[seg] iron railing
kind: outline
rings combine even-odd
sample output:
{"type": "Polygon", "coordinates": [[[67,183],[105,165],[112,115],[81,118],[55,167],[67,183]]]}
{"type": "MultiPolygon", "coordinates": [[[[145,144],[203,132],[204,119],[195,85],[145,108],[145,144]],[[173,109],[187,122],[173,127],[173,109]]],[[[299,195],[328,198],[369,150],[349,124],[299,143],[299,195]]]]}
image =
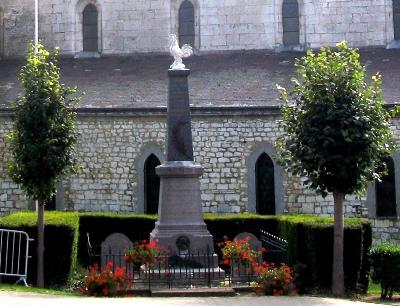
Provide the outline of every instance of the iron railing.
{"type": "Polygon", "coordinates": [[[256,276],[250,264],[242,262],[233,262],[229,265],[221,265],[221,267],[215,267],[215,253],[203,253],[162,256],[157,257],[154,264],[148,265],[136,266],[131,263],[126,263],[124,253],[113,254],[109,253],[105,254],[91,254],[91,265],[96,264],[100,267],[102,262],[111,263],[113,272],[119,267],[124,267],[126,281],[131,288],[146,289],[159,288],[163,287],[172,288],[176,288],[183,287],[187,288],[194,287],[210,287],[229,286],[227,287],[250,286],[251,282],[255,280],[256,276]]]}
{"type": "Polygon", "coordinates": [[[263,260],[267,262],[271,262],[277,265],[281,263],[287,263],[288,259],[288,242],[284,239],[283,239],[263,230],[260,230],[260,240],[265,248],[265,252],[263,254],[263,260]]]}
{"type": "MultiPolygon", "coordinates": [[[[202,287],[228,286],[232,287],[245,286],[250,286],[251,282],[257,279],[252,265],[247,262],[231,262],[227,265],[220,262],[220,268],[215,268],[215,254],[211,252],[191,254],[168,255],[159,256],[155,261],[156,263],[149,266],[143,265],[139,267],[125,261],[125,255],[121,252],[114,254],[111,249],[101,252],[100,246],[92,246],[89,236],[87,234],[87,247],[90,265],[96,264],[100,267],[108,262],[112,262],[112,269],[114,270],[119,267],[124,267],[126,280],[129,286],[141,289],[148,289],[160,287],[174,288],[175,287],[202,287]]],[[[261,229],[259,238],[265,250],[260,261],[274,262],[277,266],[281,263],[287,263],[287,241],[262,230],[261,229]]]]}

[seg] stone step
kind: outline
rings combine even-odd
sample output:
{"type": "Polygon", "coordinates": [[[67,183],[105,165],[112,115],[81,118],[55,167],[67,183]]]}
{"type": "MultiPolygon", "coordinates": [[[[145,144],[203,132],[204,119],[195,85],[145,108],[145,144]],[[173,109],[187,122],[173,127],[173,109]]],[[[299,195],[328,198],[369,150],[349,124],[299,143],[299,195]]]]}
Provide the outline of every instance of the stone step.
{"type": "Polygon", "coordinates": [[[177,289],[169,289],[165,290],[155,289],[151,291],[151,296],[154,297],[207,297],[228,296],[235,296],[236,294],[233,288],[191,288],[187,289],[183,288],[177,289]]]}

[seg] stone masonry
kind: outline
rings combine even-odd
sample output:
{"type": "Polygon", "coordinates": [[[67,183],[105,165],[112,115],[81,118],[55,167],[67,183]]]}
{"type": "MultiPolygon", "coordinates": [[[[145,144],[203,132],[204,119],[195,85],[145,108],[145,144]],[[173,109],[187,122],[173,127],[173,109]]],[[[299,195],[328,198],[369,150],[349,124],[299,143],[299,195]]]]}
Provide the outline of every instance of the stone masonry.
{"type": "MultiPolygon", "coordinates": [[[[183,0],[140,0],[136,1],[124,0],[40,0],[40,37],[47,47],[59,46],[63,54],[76,55],[82,51],[82,13],[85,6],[90,3],[94,4],[98,9],[99,39],[99,52],[103,54],[130,54],[138,52],[166,52],[168,33],[178,33],[178,11],[183,0]]],[[[283,31],[282,22],[282,0],[191,0],[195,10],[195,48],[200,51],[212,51],[262,49],[281,49],[283,31]]],[[[346,40],[353,46],[381,46],[390,44],[394,38],[392,0],[299,0],[300,48],[308,47],[315,48],[324,45],[334,45],[337,41],[346,40]]],[[[27,43],[33,39],[33,0],[0,0],[0,14],[4,17],[3,26],[0,25],[0,37],[4,36],[4,56],[19,56],[25,54],[27,43]]]]}
{"type": "MultiPolygon", "coordinates": [[[[165,154],[166,124],[165,111],[141,112],[140,110],[122,111],[114,110],[107,112],[93,110],[79,114],[78,129],[81,134],[76,151],[81,169],[78,174],[63,178],[61,191],[62,203],[57,209],[83,211],[111,211],[125,213],[143,211],[143,204],[139,199],[140,189],[138,184],[142,174],[137,172],[140,167],[138,163],[142,159],[143,152],[148,152],[148,148],[158,148],[165,154]]],[[[236,111],[223,111],[217,110],[208,113],[198,110],[192,114],[192,124],[194,155],[195,162],[204,166],[204,173],[201,179],[201,197],[203,212],[224,213],[254,212],[249,199],[249,178],[252,174],[252,165],[249,158],[254,150],[264,144],[273,145],[280,132],[277,123],[280,114],[274,109],[262,111],[240,109],[236,111]]],[[[283,170],[281,179],[283,199],[283,213],[307,213],[328,216],[333,215],[333,199],[330,195],[324,199],[304,187],[300,178],[289,176],[283,170]]],[[[23,194],[7,175],[6,162],[10,156],[3,137],[11,125],[9,114],[3,113],[0,117],[0,214],[27,208],[27,200],[23,194]]],[[[398,219],[373,219],[375,241],[385,240],[400,241],[399,231],[400,223],[398,219]]],[[[345,210],[347,215],[357,215],[354,204],[362,204],[361,215],[368,216],[365,202],[366,197],[359,198],[347,196],[345,210]]],[[[393,127],[399,140],[400,134],[400,126],[396,118],[393,127]]],[[[271,156],[275,162],[277,156],[271,156]]]]}

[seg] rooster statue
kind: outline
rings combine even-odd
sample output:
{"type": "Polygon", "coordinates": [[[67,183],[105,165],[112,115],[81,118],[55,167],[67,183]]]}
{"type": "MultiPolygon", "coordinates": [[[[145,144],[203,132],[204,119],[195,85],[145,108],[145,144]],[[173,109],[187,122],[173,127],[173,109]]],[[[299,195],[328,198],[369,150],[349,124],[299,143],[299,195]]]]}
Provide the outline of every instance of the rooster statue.
{"type": "Polygon", "coordinates": [[[182,58],[185,58],[190,56],[194,53],[192,47],[186,44],[182,46],[182,48],[179,47],[177,36],[174,34],[170,34],[169,37],[169,46],[170,54],[174,57],[174,61],[172,65],[169,67],[173,70],[181,70],[185,69],[185,65],[182,62],[182,58]]]}

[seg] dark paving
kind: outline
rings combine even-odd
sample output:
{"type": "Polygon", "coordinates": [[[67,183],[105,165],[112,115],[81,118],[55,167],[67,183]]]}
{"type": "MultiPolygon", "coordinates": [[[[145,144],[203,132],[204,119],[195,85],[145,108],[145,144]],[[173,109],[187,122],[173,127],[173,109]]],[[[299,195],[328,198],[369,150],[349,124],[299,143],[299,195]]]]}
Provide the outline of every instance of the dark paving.
{"type": "MultiPolygon", "coordinates": [[[[288,85],[294,73],[294,62],[296,57],[301,57],[304,53],[277,53],[265,51],[242,52],[196,56],[185,60],[186,66],[192,70],[189,80],[191,104],[195,106],[262,106],[279,104],[278,95],[275,84],[288,85]]],[[[107,107],[124,107],[133,108],[166,106],[167,96],[167,70],[172,61],[169,56],[155,55],[135,55],[120,57],[106,57],[98,59],[80,59],[64,58],[60,60],[60,64],[63,82],[69,85],[77,85],[81,91],[86,93],[80,106],[88,108],[107,107]]],[[[381,48],[368,48],[361,51],[361,60],[367,67],[369,74],[379,71],[383,76],[383,91],[386,102],[391,103],[399,102],[400,90],[400,50],[388,50],[381,48]]],[[[22,60],[0,60],[0,107],[9,107],[11,101],[15,100],[20,90],[17,78],[18,71],[23,62],[22,60]]]]}

